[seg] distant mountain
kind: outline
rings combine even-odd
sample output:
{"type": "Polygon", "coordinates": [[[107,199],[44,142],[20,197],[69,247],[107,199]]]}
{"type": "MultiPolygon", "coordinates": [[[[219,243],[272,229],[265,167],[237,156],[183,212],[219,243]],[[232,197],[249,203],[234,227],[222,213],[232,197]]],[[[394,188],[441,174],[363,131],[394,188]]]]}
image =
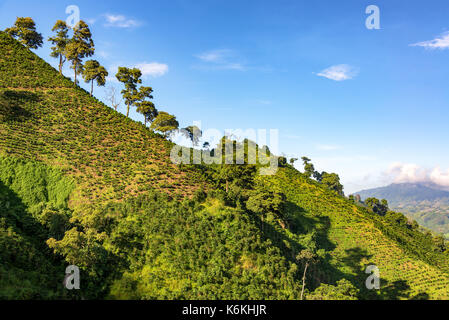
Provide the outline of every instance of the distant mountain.
{"type": "Polygon", "coordinates": [[[419,223],[423,226],[439,233],[444,234],[449,238],[449,192],[442,187],[434,184],[416,183],[404,183],[400,184],[394,184],[384,187],[366,190],[355,193],[361,196],[362,200],[371,197],[388,200],[391,209],[402,212],[419,223]]]}

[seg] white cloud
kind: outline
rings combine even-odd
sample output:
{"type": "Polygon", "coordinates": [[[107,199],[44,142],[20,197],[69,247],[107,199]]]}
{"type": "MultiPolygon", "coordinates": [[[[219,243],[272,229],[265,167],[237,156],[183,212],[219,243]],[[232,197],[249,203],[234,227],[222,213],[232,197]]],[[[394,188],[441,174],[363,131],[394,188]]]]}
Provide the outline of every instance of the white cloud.
{"type": "Polygon", "coordinates": [[[324,77],[331,80],[337,81],[341,81],[348,80],[353,78],[358,75],[358,70],[355,68],[351,66],[344,64],[340,64],[342,65],[335,65],[328,68],[324,70],[317,74],[319,76],[324,77]]]}
{"type": "Polygon", "coordinates": [[[96,20],[95,18],[88,18],[84,20],[86,21],[84,22],[86,22],[90,25],[91,25],[95,24],[96,20]]]}
{"type": "Polygon", "coordinates": [[[119,66],[124,66],[130,68],[138,68],[142,73],[142,78],[153,77],[157,77],[165,75],[169,70],[168,65],[160,63],[154,62],[149,63],[145,62],[134,64],[117,63],[110,65],[108,69],[109,75],[106,80],[109,82],[119,83],[115,76],[117,74],[119,66]]]}
{"type": "Polygon", "coordinates": [[[168,65],[160,63],[155,62],[149,63],[143,62],[145,63],[140,63],[136,65],[136,68],[140,69],[142,73],[142,76],[145,77],[149,76],[156,77],[162,76],[167,73],[169,69],[168,65]]]}
{"type": "Polygon", "coordinates": [[[236,61],[236,54],[232,50],[226,49],[220,49],[218,50],[213,50],[201,53],[202,54],[194,55],[203,62],[208,64],[206,69],[239,70],[245,70],[245,66],[241,63],[236,61]]]}
{"type": "Polygon", "coordinates": [[[202,53],[203,54],[196,55],[196,57],[205,62],[222,63],[225,61],[225,58],[231,55],[231,50],[226,49],[222,49],[220,50],[215,50],[202,53]]]}
{"type": "Polygon", "coordinates": [[[431,181],[437,184],[442,186],[449,187],[449,170],[448,168],[447,172],[440,171],[442,170],[439,167],[435,167],[430,174],[430,177],[431,181]]]}
{"type": "Polygon", "coordinates": [[[423,47],[427,49],[441,49],[441,50],[445,49],[449,49],[449,32],[445,32],[440,36],[432,40],[412,44],[409,46],[416,46],[423,47]]]}
{"type": "Polygon", "coordinates": [[[137,27],[141,25],[141,22],[138,21],[133,19],[130,19],[122,15],[105,14],[106,23],[105,26],[108,27],[128,28],[137,27]]]}
{"type": "Polygon", "coordinates": [[[439,168],[441,167],[436,167],[432,169],[425,168],[415,164],[405,164],[397,162],[398,163],[393,163],[387,171],[386,174],[392,177],[395,183],[434,183],[441,186],[449,187],[449,168],[446,173],[439,168]]]}

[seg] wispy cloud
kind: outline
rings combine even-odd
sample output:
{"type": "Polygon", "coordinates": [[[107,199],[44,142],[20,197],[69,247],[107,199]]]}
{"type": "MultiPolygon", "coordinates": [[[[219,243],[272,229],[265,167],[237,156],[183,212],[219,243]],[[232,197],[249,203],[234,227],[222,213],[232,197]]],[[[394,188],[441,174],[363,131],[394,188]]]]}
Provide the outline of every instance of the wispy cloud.
{"type": "Polygon", "coordinates": [[[358,75],[359,70],[351,66],[344,64],[340,64],[342,65],[335,65],[328,68],[324,70],[317,74],[318,76],[327,78],[328,79],[336,81],[342,81],[351,79],[358,75]]]}
{"type": "Polygon", "coordinates": [[[126,16],[122,15],[105,14],[104,16],[106,20],[105,26],[107,27],[128,28],[137,27],[141,25],[142,24],[141,22],[134,19],[127,18],[126,16]]]}
{"type": "Polygon", "coordinates": [[[245,66],[240,62],[238,61],[236,53],[232,50],[226,49],[221,49],[217,50],[213,50],[205,52],[194,56],[203,62],[207,64],[200,67],[200,68],[207,69],[240,70],[240,71],[245,70],[245,66]]]}
{"type": "Polygon", "coordinates": [[[166,64],[155,62],[148,63],[144,62],[136,65],[136,68],[140,69],[143,77],[149,77],[147,76],[155,77],[159,77],[165,75],[169,70],[169,68],[167,64],[166,64]]]}
{"type": "Polygon", "coordinates": [[[88,18],[84,20],[86,21],[84,22],[86,22],[90,25],[91,25],[95,24],[96,20],[95,18],[88,18]]]}
{"type": "Polygon", "coordinates": [[[115,75],[118,71],[119,66],[125,66],[129,68],[138,68],[142,73],[142,78],[155,77],[159,77],[164,75],[169,72],[169,68],[167,64],[155,62],[148,63],[146,62],[142,62],[140,63],[132,64],[120,63],[116,63],[111,65],[108,69],[109,74],[108,81],[118,82],[115,75]]]}
{"type": "Polygon", "coordinates": [[[427,49],[439,49],[443,50],[445,49],[449,49],[449,32],[445,32],[440,36],[432,40],[420,42],[418,43],[412,44],[409,46],[416,46],[423,47],[427,49]]]}
{"type": "Polygon", "coordinates": [[[227,49],[222,49],[220,50],[215,50],[206,52],[196,55],[196,57],[205,62],[221,63],[225,62],[226,58],[230,56],[232,54],[231,50],[227,49]]]}

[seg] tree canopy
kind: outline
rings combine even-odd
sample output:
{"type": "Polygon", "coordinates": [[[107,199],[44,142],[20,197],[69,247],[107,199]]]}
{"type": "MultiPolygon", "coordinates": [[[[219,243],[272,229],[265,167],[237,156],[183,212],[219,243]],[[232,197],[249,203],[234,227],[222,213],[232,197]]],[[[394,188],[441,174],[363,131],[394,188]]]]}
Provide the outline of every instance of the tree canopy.
{"type": "Polygon", "coordinates": [[[42,46],[43,42],[43,38],[41,34],[36,31],[36,27],[35,23],[33,19],[29,17],[18,17],[14,23],[13,27],[5,29],[5,32],[18,40],[25,46],[32,49],[36,49],[42,46]]]}
{"type": "Polygon", "coordinates": [[[77,75],[82,72],[83,68],[82,62],[84,58],[90,57],[94,54],[95,50],[94,43],[92,39],[92,35],[88,25],[82,20],[75,26],[72,39],[68,43],[66,46],[66,56],[68,60],[72,62],[72,68],[75,73],[75,83],[77,83],[77,75]]]}
{"type": "Polygon", "coordinates": [[[101,66],[99,62],[95,60],[90,60],[85,63],[83,70],[83,77],[86,83],[91,82],[91,97],[93,94],[93,85],[94,81],[96,81],[98,86],[104,86],[106,83],[106,78],[108,74],[107,70],[102,66],[101,66]]]}
{"type": "Polygon", "coordinates": [[[141,77],[143,73],[139,69],[135,68],[130,69],[125,67],[119,67],[116,76],[117,80],[123,83],[125,87],[121,92],[127,106],[127,111],[126,116],[129,117],[130,107],[135,105],[135,103],[139,101],[142,97],[138,90],[138,84],[142,83],[141,77]]]}
{"type": "Polygon", "coordinates": [[[158,115],[154,120],[150,127],[152,129],[161,132],[166,138],[171,136],[174,132],[178,130],[179,126],[179,122],[177,121],[175,116],[170,114],[166,112],[161,111],[158,115]]]}
{"type": "Polygon", "coordinates": [[[66,60],[66,47],[70,40],[68,35],[69,29],[65,21],[58,20],[52,29],[53,32],[56,32],[56,35],[47,39],[53,44],[52,51],[50,55],[55,58],[59,58],[59,71],[62,75],[62,67],[66,60]]]}
{"type": "Polygon", "coordinates": [[[189,126],[187,127],[182,129],[182,132],[185,137],[191,141],[194,146],[198,145],[199,141],[202,136],[202,131],[196,126],[189,126]]]}

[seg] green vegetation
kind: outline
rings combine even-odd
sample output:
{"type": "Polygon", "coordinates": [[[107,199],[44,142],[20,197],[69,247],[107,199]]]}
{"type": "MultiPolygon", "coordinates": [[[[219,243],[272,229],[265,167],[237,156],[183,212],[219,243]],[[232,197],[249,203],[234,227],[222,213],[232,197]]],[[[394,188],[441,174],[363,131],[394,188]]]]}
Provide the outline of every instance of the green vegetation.
{"type": "MultiPolygon", "coordinates": [[[[141,71],[120,68],[117,77],[125,86],[123,94],[127,107],[136,106],[151,123],[151,127],[135,122],[105,105],[64,77],[7,34],[0,31],[0,247],[0,299],[297,299],[449,299],[449,260],[445,241],[424,233],[400,213],[377,211],[375,199],[367,205],[344,197],[338,174],[316,173],[310,159],[304,157],[305,173],[298,172],[282,157],[278,157],[280,168],[274,176],[259,176],[260,163],[252,164],[249,147],[253,142],[245,140],[242,144],[226,138],[209,154],[216,155],[229,144],[235,152],[230,160],[237,161],[236,153],[241,153],[246,164],[176,165],[171,162],[170,153],[174,144],[165,139],[180,127],[176,116],[149,108],[153,89],[140,86],[141,71]],[[81,290],[71,293],[61,287],[64,270],[69,263],[81,268],[81,290]],[[381,275],[381,289],[372,291],[365,287],[367,265],[377,265],[381,275]]],[[[80,68],[82,54],[75,48],[79,58],[69,55],[76,70],[80,68]]],[[[190,127],[185,131],[195,146],[197,129],[190,127]]]]}
{"type": "Polygon", "coordinates": [[[72,63],[71,67],[75,73],[75,77],[74,81],[77,85],[77,75],[83,72],[83,67],[82,60],[87,57],[90,57],[94,54],[95,50],[91,32],[88,26],[84,21],[80,21],[73,29],[73,37],[70,39],[65,47],[65,55],[68,61],[72,63]]]}
{"type": "Polygon", "coordinates": [[[43,42],[43,38],[41,34],[36,31],[35,23],[32,18],[26,17],[18,17],[13,27],[7,29],[4,31],[13,37],[16,38],[25,46],[32,49],[36,49],[42,46],[43,42]]]}
{"type": "Polygon", "coordinates": [[[62,259],[54,255],[45,244],[45,240],[51,237],[61,239],[68,227],[71,213],[67,205],[68,198],[74,188],[74,182],[66,177],[58,170],[50,168],[42,163],[10,158],[0,157],[0,299],[53,299],[65,296],[61,286],[64,268],[62,259]]]}
{"type": "Polygon", "coordinates": [[[390,207],[407,215],[408,219],[416,220],[422,226],[442,235],[446,235],[449,240],[449,192],[444,190],[440,186],[418,183],[403,183],[401,184],[393,184],[386,187],[379,188],[358,192],[359,196],[364,199],[372,197],[388,200],[390,207]]]}

